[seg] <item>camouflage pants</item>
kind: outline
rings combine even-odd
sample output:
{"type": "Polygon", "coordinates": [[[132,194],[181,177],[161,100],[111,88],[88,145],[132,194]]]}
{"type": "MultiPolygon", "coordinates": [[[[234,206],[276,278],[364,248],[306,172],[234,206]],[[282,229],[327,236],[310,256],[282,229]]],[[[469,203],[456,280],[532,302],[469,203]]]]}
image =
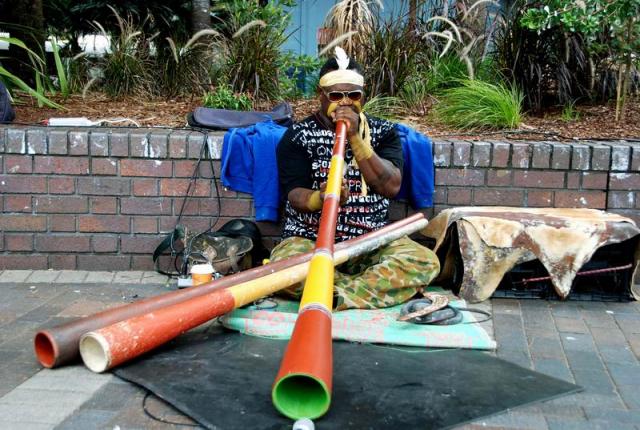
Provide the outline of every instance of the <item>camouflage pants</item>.
{"type": "MultiPolygon", "coordinates": [[[[405,236],[371,253],[356,257],[338,266],[335,271],[334,284],[334,310],[343,310],[351,308],[382,308],[404,303],[417,293],[418,288],[428,285],[439,273],[439,261],[434,252],[405,236]]],[[[297,254],[314,250],[314,241],[299,237],[289,237],[277,245],[271,252],[271,261],[277,261],[297,254]]],[[[284,295],[300,299],[304,283],[299,283],[283,291],[284,295]]]]}

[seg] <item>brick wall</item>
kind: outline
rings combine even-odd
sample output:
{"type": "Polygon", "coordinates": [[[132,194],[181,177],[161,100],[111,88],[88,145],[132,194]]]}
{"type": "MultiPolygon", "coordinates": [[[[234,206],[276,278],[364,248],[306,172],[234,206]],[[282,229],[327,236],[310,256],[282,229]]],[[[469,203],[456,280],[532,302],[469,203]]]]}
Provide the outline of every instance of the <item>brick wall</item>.
{"type": "MultiPolygon", "coordinates": [[[[164,235],[173,230],[203,144],[207,143],[214,152],[213,173],[219,178],[222,133],[204,134],[196,131],[161,129],[70,129],[0,126],[0,269],[21,269],[146,270],[152,268],[151,254],[164,235]]],[[[621,142],[556,143],[550,142],[456,141],[434,141],[434,161],[436,172],[435,208],[425,211],[430,217],[447,207],[470,205],[499,205],[533,207],[585,207],[610,210],[640,221],[640,144],[621,142]]],[[[184,206],[182,223],[195,230],[209,228],[219,211],[222,222],[232,218],[254,216],[251,196],[218,187],[221,204],[219,209],[210,165],[207,161],[200,164],[200,176],[184,206]]],[[[259,222],[267,246],[272,246],[279,233],[279,224],[259,222]]],[[[403,202],[392,204],[392,218],[397,219],[413,212],[403,202]]]]}

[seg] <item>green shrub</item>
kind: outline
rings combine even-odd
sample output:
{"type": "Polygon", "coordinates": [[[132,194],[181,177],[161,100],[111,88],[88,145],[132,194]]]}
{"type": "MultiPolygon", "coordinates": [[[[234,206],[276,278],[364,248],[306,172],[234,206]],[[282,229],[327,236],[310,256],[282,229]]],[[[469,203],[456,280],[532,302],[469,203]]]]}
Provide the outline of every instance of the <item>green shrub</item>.
{"type": "MultiPolygon", "coordinates": [[[[4,83],[12,95],[15,96],[15,90],[18,89],[25,92],[30,96],[35,98],[39,106],[44,105],[55,108],[61,108],[61,106],[47,98],[45,92],[45,88],[44,81],[48,78],[45,74],[46,66],[44,59],[28,47],[20,39],[9,37],[0,37],[0,41],[7,42],[18,47],[27,53],[31,63],[30,67],[34,73],[35,89],[10,71],[6,69],[0,64],[0,82],[4,83]]],[[[2,57],[0,57],[1,64],[2,57]]]]}
{"type": "Polygon", "coordinates": [[[260,2],[253,0],[228,0],[221,8],[220,17],[218,27],[221,33],[227,35],[226,44],[226,61],[222,71],[224,76],[230,84],[233,91],[239,93],[250,93],[255,101],[280,99],[282,95],[280,87],[281,63],[280,48],[288,37],[286,31],[291,18],[286,8],[294,5],[293,0],[276,0],[267,2],[263,7],[260,2]]]}
{"type": "Polygon", "coordinates": [[[477,80],[463,80],[458,87],[448,88],[439,98],[439,102],[434,109],[434,114],[436,118],[447,125],[462,129],[489,129],[516,128],[521,121],[521,109],[523,97],[522,93],[515,87],[509,88],[502,85],[496,85],[477,80]]]}
{"type": "Polygon", "coordinates": [[[579,111],[575,108],[575,101],[572,101],[564,106],[562,110],[561,117],[562,120],[566,122],[571,122],[579,119],[580,115],[579,111]]]}
{"type": "Polygon", "coordinates": [[[431,94],[428,82],[417,75],[416,75],[409,78],[400,91],[399,97],[402,102],[404,110],[408,113],[418,115],[425,115],[431,94]]]}
{"type": "Polygon", "coordinates": [[[444,90],[460,85],[463,80],[469,79],[467,66],[463,60],[455,54],[450,53],[441,57],[435,56],[431,59],[428,67],[421,80],[426,81],[427,91],[432,94],[436,94],[440,93],[444,90]]]}
{"type": "MultiPolygon", "coordinates": [[[[156,81],[154,74],[154,63],[150,56],[149,47],[149,41],[139,29],[134,25],[131,16],[126,20],[122,19],[114,10],[119,26],[119,33],[111,37],[111,50],[98,60],[97,64],[101,71],[102,79],[101,86],[109,96],[114,97],[125,95],[148,95],[153,93],[156,81]]],[[[108,38],[108,34],[101,25],[96,24],[104,36],[108,38]]]]}
{"type": "Polygon", "coordinates": [[[167,97],[201,93],[202,89],[211,86],[212,69],[217,61],[215,54],[221,50],[219,33],[211,29],[207,29],[197,32],[186,43],[176,42],[171,38],[166,38],[167,43],[160,46],[156,60],[157,65],[156,69],[160,74],[158,91],[167,97]]]}
{"type": "Polygon", "coordinates": [[[315,58],[307,55],[295,55],[290,52],[286,52],[281,57],[280,85],[282,93],[282,97],[286,99],[314,96],[318,81],[318,75],[322,62],[319,58],[315,58]]]}
{"type": "Polygon", "coordinates": [[[244,111],[252,109],[252,103],[250,98],[245,94],[240,94],[238,95],[234,94],[230,87],[225,85],[221,85],[214,90],[215,91],[205,93],[202,102],[205,107],[223,109],[240,110],[244,111]]]}
{"type": "Polygon", "coordinates": [[[578,98],[590,98],[600,92],[600,82],[593,73],[601,66],[597,57],[590,54],[588,41],[579,33],[571,33],[558,26],[552,26],[537,30],[530,29],[520,24],[522,15],[530,6],[530,2],[519,0],[511,4],[503,13],[505,28],[500,31],[496,39],[496,59],[500,69],[510,82],[514,82],[524,92],[524,105],[526,109],[540,112],[547,107],[566,104],[578,98]]]}
{"type": "Polygon", "coordinates": [[[373,22],[374,29],[369,33],[365,42],[366,47],[356,54],[356,58],[365,69],[365,84],[370,95],[378,95],[397,96],[409,78],[415,75],[419,67],[419,57],[421,52],[426,50],[422,40],[406,30],[406,24],[403,19],[393,18],[384,18],[379,13],[373,22]]]}
{"type": "Polygon", "coordinates": [[[397,117],[396,113],[400,108],[400,100],[398,97],[377,95],[367,100],[363,108],[366,113],[375,117],[393,120],[397,117]]]}

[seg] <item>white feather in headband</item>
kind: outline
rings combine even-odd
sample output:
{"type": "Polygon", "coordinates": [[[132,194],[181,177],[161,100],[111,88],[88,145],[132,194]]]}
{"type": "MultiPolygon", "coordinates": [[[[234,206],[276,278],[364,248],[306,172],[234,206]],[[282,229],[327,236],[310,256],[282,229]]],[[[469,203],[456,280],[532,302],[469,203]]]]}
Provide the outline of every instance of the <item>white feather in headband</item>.
{"type": "Polygon", "coordinates": [[[338,66],[339,70],[347,70],[350,60],[346,53],[341,47],[337,46],[335,48],[335,56],[338,66]]]}
{"type": "Polygon", "coordinates": [[[338,84],[352,84],[360,86],[364,85],[364,77],[354,70],[348,69],[350,60],[345,51],[341,47],[337,46],[335,48],[335,58],[338,65],[338,69],[327,73],[321,77],[319,84],[322,87],[329,87],[338,84]]]}

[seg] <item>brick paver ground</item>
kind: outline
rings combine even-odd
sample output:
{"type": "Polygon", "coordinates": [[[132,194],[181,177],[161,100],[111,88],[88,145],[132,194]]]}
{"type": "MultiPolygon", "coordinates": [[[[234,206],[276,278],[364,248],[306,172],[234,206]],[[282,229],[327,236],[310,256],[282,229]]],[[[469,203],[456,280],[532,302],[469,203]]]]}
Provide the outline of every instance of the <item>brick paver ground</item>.
{"type": "MultiPolygon", "coordinates": [[[[33,335],[38,328],[52,325],[117,304],[175,289],[167,279],[153,272],[7,271],[0,271],[0,421],[0,429],[157,429],[193,428],[193,421],[152,395],[145,400],[145,391],[110,374],[95,375],[79,365],[53,370],[42,369],[34,357],[31,344],[33,335]],[[144,401],[147,412],[167,422],[151,419],[142,407],[144,401]]],[[[498,342],[497,356],[534,370],[581,385],[584,392],[521,408],[459,427],[463,429],[605,429],[609,430],[640,429],[640,303],[559,302],[535,300],[493,299],[481,305],[493,313],[493,321],[483,324],[498,342]]]]}

